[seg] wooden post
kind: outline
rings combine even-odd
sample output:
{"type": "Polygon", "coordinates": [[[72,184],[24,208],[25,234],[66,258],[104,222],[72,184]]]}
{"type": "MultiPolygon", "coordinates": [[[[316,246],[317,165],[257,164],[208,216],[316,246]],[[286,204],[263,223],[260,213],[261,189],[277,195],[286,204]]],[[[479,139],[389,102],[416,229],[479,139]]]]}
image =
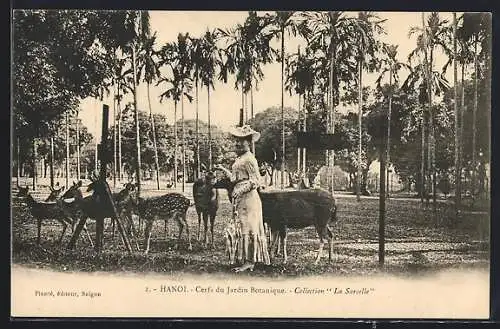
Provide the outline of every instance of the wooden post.
{"type": "Polygon", "coordinates": [[[19,146],[20,140],[18,136],[17,139],[17,155],[16,153],[17,159],[17,186],[19,186],[20,174],[20,144],[19,146]]]}
{"type": "MultiPolygon", "coordinates": [[[[100,188],[93,193],[99,193],[103,205],[109,204],[111,207],[113,220],[116,222],[123,241],[128,252],[131,253],[131,247],[128,238],[122,225],[115,206],[110,189],[106,181],[106,170],[108,161],[110,160],[108,155],[109,153],[106,147],[107,146],[108,130],[108,123],[109,109],[108,105],[104,104],[103,109],[102,132],[99,156],[100,160],[100,173],[99,182],[100,188]]],[[[102,249],[104,225],[104,217],[96,218],[96,239],[95,250],[99,253],[102,249]]]]}
{"type": "Polygon", "coordinates": [[[380,149],[380,182],[379,205],[379,264],[382,268],[384,266],[385,256],[385,226],[386,204],[386,154],[387,156],[385,138],[382,138],[380,149]]]}
{"type": "Polygon", "coordinates": [[[239,126],[242,127],[244,123],[244,110],[242,107],[240,110],[239,122],[239,126]]]}
{"type": "MultiPolygon", "coordinates": [[[[100,145],[98,155],[100,162],[100,170],[99,179],[101,183],[105,183],[106,179],[106,162],[105,149],[108,133],[108,123],[109,109],[108,105],[104,104],[103,103],[102,126],[101,142],[100,145]]],[[[100,252],[102,249],[103,238],[104,224],[104,217],[96,218],[96,239],[95,248],[96,252],[100,252]]],[[[101,200],[103,200],[104,195],[101,195],[101,200]]],[[[95,191],[94,193],[103,192],[101,191],[95,191]]]]}

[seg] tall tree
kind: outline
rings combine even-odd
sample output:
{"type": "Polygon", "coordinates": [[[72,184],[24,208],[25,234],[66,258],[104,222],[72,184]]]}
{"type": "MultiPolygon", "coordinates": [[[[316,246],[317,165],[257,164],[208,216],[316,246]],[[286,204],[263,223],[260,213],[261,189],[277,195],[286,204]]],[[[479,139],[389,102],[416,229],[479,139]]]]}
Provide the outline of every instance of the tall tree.
{"type": "Polygon", "coordinates": [[[460,204],[460,179],[461,181],[459,158],[459,145],[460,141],[459,126],[458,96],[457,66],[457,62],[458,58],[457,53],[457,17],[456,13],[453,13],[453,77],[454,99],[454,113],[455,121],[454,119],[455,145],[455,171],[454,175],[455,185],[455,210],[458,217],[459,206],[460,204]]]}
{"type": "Polygon", "coordinates": [[[373,13],[363,11],[358,13],[358,39],[359,41],[357,49],[359,53],[358,58],[359,75],[358,82],[358,161],[357,182],[356,187],[357,200],[360,201],[361,191],[362,169],[361,165],[362,161],[362,119],[363,97],[363,88],[362,83],[363,69],[365,68],[369,71],[373,72],[376,68],[378,66],[376,53],[378,52],[379,44],[377,37],[380,34],[386,33],[382,25],[387,20],[383,20],[373,13]]]}
{"type": "Polygon", "coordinates": [[[156,173],[157,189],[160,189],[159,171],[158,154],[156,135],[155,128],[154,117],[152,114],[152,110],[150,94],[150,87],[153,82],[160,77],[160,73],[159,68],[156,62],[156,52],[154,48],[156,39],[156,33],[152,36],[147,38],[141,42],[142,46],[139,52],[138,61],[138,73],[137,80],[140,81],[141,74],[143,77],[143,81],[146,82],[147,90],[147,95],[150,119],[151,123],[153,140],[153,145],[155,156],[155,169],[156,173]]]}
{"type": "MultiPolygon", "coordinates": [[[[387,129],[387,154],[386,163],[388,167],[391,162],[390,158],[391,144],[390,142],[391,138],[390,130],[391,126],[392,108],[392,102],[393,96],[396,91],[399,81],[399,72],[402,68],[406,68],[407,64],[397,61],[397,45],[390,45],[384,44],[382,48],[385,56],[382,60],[382,70],[376,82],[377,88],[378,90],[383,91],[388,100],[388,109],[387,118],[388,122],[387,129]],[[389,84],[385,86],[382,85],[382,81],[387,74],[389,79],[389,84]]],[[[388,176],[386,182],[390,181],[388,176]]],[[[389,194],[389,190],[387,187],[387,191],[389,194]]]]}
{"type": "MultiPolygon", "coordinates": [[[[160,58],[159,65],[162,66],[167,65],[169,69],[169,75],[161,77],[157,84],[164,82],[169,84],[168,89],[160,95],[160,100],[171,97],[174,101],[174,132],[175,140],[174,173],[174,186],[177,187],[177,180],[178,172],[177,168],[178,164],[177,149],[178,145],[177,124],[177,104],[181,101],[181,111],[183,111],[183,100],[185,96],[191,102],[193,98],[189,93],[192,89],[190,74],[189,73],[191,68],[190,61],[188,39],[188,34],[179,34],[177,42],[169,43],[161,48],[159,54],[160,58]]],[[[182,149],[183,171],[183,189],[184,191],[185,179],[185,129],[182,125],[183,141],[182,149]]],[[[183,126],[183,119],[181,123],[183,126]]],[[[181,115],[183,117],[183,113],[181,115]]]]}
{"type": "MultiPolygon", "coordinates": [[[[327,69],[325,73],[322,77],[324,81],[328,81],[328,102],[328,109],[326,117],[327,127],[327,133],[335,133],[335,108],[339,103],[340,95],[339,90],[341,82],[350,83],[357,80],[358,70],[356,56],[357,31],[359,31],[359,19],[355,17],[348,17],[344,12],[338,11],[330,12],[313,12],[304,14],[309,26],[308,31],[309,46],[322,57],[322,62],[327,69]],[[324,76],[329,77],[324,80],[324,76]]],[[[332,169],[334,165],[334,151],[327,151],[326,154],[327,165],[331,174],[333,173],[332,169]]],[[[334,192],[333,184],[331,183],[332,175],[330,175],[329,189],[334,192]]]]}
{"type": "Polygon", "coordinates": [[[477,133],[476,129],[477,123],[478,99],[478,82],[480,73],[479,66],[479,59],[481,55],[485,60],[489,56],[486,45],[490,36],[487,32],[490,28],[490,14],[486,13],[463,13],[463,28],[466,40],[470,40],[472,44],[473,67],[474,87],[474,97],[472,121],[472,176],[471,180],[472,184],[471,188],[472,193],[476,193],[477,149],[476,145],[477,137],[477,133]],[[480,51],[477,47],[485,48],[480,51]]]}
{"type": "Polygon", "coordinates": [[[202,84],[207,90],[207,112],[208,118],[208,148],[209,152],[208,161],[208,167],[211,171],[213,161],[212,158],[212,131],[211,118],[210,95],[210,89],[214,90],[214,82],[217,68],[220,68],[223,64],[221,51],[217,46],[217,41],[219,37],[219,32],[216,30],[212,31],[206,31],[201,41],[201,60],[202,64],[200,68],[200,79],[202,84]]]}
{"type": "Polygon", "coordinates": [[[286,166],[285,155],[286,151],[285,146],[285,131],[284,108],[284,95],[285,85],[284,81],[285,77],[285,33],[296,35],[297,33],[297,26],[294,20],[294,11],[277,11],[272,18],[274,30],[271,30],[271,34],[277,37],[281,42],[279,60],[281,64],[281,126],[282,130],[281,137],[282,142],[281,147],[282,160],[281,161],[282,165],[281,172],[281,189],[284,189],[285,172],[286,166]]]}
{"type": "Polygon", "coordinates": [[[434,61],[436,49],[441,49],[447,56],[452,57],[452,51],[448,42],[450,31],[447,20],[442,20],[437,12],[432,12],[425,21],[425,14],[422,12],[422,27],[414,27],[410,29],[410,35],[421,33],[418,37],[418,43],[417,48],[410,53],[409,57],[410,59],[419,54],[423,54],[424,67],[423,67],[426,84],[425,84],[427,95],[429,131],[428,156],[429,178],[432,182],[431,189],[433,197],[433,205],[435,210],[436,204],[436,183],[435,160],[435,135],[433,103],[432,94],[439,95],[439,91],[435,89],[436,85],[434,77],[434,61]]]}

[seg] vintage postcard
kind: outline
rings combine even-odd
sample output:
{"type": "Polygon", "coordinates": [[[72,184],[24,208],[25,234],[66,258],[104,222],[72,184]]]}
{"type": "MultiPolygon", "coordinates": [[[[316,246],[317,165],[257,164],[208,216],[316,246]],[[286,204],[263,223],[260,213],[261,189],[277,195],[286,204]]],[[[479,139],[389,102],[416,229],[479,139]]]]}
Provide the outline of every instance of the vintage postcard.
{"type": "Polygon", "coordinates": [[[77,10],[13,10],[12,24],[11,303],[11,317],[141,317],[190,318],[195,317],[421,319],[488,319],[490,310],[490,174],[492,14],[484,12],[321,12],[77,10]]]}

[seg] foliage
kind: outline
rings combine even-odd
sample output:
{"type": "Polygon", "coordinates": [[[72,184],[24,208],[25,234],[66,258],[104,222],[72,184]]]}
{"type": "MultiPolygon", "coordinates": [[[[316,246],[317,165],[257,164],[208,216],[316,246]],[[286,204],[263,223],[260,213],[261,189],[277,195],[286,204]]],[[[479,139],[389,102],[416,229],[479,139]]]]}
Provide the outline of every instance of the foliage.
{"type": "Polygon", "coordinates": [[[107,53],[127,43],[133,36],[133,26],[127,22],[132,12],[126,11],[115,11],[39,10],[15,10],[13,22],[13,68],[13,105],[15,130],[17,135],[28,136],[46,136],[48,132],[45,126],[38,124],[56,119],[62,113],[76,109],[80,99],[93,95],[102,95],[102,86],[112,74],[110,58],[107,53]]]}

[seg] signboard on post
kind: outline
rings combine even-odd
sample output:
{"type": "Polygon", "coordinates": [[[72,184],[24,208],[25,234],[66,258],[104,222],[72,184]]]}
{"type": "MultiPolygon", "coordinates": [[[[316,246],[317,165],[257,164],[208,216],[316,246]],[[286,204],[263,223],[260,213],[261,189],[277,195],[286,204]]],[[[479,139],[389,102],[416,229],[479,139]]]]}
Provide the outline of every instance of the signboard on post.
{"type": "Polygon", "coordinates": [[[315,132],[297,132],[297,147],[301,148],[305,148],[309,150],[331,150],[338,151],[343,149],[347,147],[346,143],[341,139],[340,135],[336,133],[332,134],[321,133],[315,132]]]}

